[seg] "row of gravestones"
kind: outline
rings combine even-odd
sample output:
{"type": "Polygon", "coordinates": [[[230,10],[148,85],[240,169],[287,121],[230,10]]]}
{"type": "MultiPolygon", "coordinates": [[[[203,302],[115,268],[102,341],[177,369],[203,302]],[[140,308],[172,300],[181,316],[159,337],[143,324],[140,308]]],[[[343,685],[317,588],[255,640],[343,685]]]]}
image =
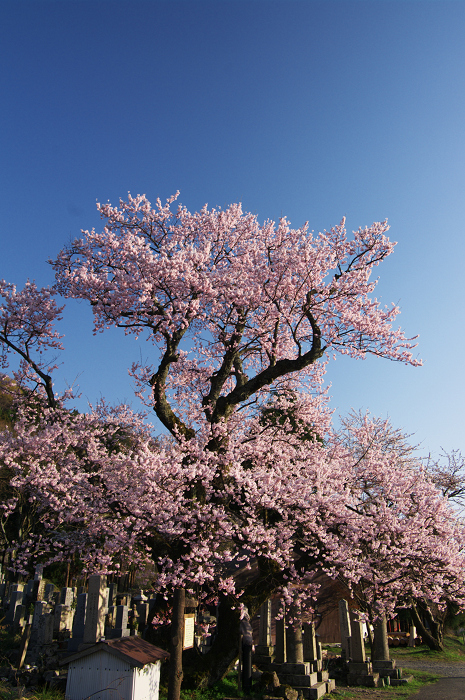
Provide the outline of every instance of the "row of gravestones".
{"type": "Polygon", "coordinates": [[[17,583],[8,584],[0,583],[0,604],[4,609],[5,623],[16,632],[23,632],[30,628],[28,659],[33,662],[49,645],[59,642],[62,649],[68,652],[75,652],[87,645],[92,645],[104,638],[118,638],[144,632],[151,607],[155,602],[155,598],[149,599],[140,591],[133,596],[118,594],[116,584],[107,585],[106,576],[89,576],[87,592],[84,587],[55,589],[54,584],[46,583],[38,572],[34,578],[25,584],[17,583]]]}
{"type": "MultiPolygon", "coordinates": [[[[364,624],[356,611],[350,611],[346,600],[340,600],[339,605],[339,612],[341,636],[342,657],[348,661],[348,671],[347,679],[348,685],[376,687],[381,684],[404,685],[411,680],[412,676],[402,677],[402,670],[397,668],[395,660],[390,659],[386,621],[385,617],[379,619],[374,623],[373,632],[373,657],[370,661],[366,656],[364,640],[364,624]]],[[[410,634],[414,641],[416,633],[413,627],[410,634]]]]}
{"type": "MultiPolygon", "coordinates": [[[[335,682],[323,668],[322,648],[315,630],[315,626],[311,623],[299,624],[286,624],[287,613],[286,608],[282,604],[280,618],[276,618],[276,644],[272,646],[271,627],[272,609],[270,599],[260,607],[259,634],[259,644],[255,647],[254,662],[262,671],[276,672],[280,683],[289,685],[297,691],[300,697],[310,700],[317,699],[335,689],[335,682]]],[[[291,618],[296,618],[291,608],[290,613],[291,618]]]]}

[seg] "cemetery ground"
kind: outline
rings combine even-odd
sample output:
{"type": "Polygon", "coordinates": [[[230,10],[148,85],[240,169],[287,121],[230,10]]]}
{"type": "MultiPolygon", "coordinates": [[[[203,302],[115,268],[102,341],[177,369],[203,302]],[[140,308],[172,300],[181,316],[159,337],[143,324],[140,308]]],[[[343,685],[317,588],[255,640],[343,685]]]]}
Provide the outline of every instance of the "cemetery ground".
{"type": "MultiPolygon", "coordinates": [[[[395,700],[414,699],[417,693],[423,688],[431,685],[443,676],[465,675],[465,642],[457,636],[450,634],[445,637],[445,650],[441,652],[432,651],[425,645],[392,649],[391,655],[406,674],[413,675],[414,679],[408,685],[395,687],[368,688],[349,687],[337,681],[336,689],[330,694],[323,697],[341,700],[395,700]]],[[[181,690],[181,700],[230,700],[249,697],[253,700],[261,700],[264,694],[258,690],[248,697],[237,690],[237,673],[233,672],[214,687],[203,690],[181,690]]],[[[0,700],[65,700],[65,692],[46,686],[25,688],[0,678],[0,700]]],[[[0,627],[0,666],[7,664],[9,652],[19,644],[19,637],[0,627]]],[[[334,645],[324,645],[328,657],[337,656],[341,648],[334,645]]],[[[160,689],[160,700],[166,700],[167,688],[163,686],[160,689]]],[[[370,650],[367,644],[366,652],[370,656],[370,650]]]]}

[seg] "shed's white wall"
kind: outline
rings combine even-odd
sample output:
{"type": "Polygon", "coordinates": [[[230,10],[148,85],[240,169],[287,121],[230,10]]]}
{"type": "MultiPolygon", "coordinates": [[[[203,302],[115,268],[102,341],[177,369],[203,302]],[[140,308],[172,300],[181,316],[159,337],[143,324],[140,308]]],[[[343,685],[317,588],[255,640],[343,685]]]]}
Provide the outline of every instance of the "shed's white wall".
{"type": "Polygon", "coordinates": [[[97,653],[91,654],[69,664],[66,691],[66,700],[84,700],[88,698],[92,700],[158,700],[160,669],[160,662],[148,665],[141,669],[135,668],[111,654],[103,650],[97,653]]]}
{"type": "Polygon", "coordinates": [[[160,671],[160,662],[148,665],[141,669],[134,669],[134,691],[133,700],[158,700],[159,693],[160,671]]]}

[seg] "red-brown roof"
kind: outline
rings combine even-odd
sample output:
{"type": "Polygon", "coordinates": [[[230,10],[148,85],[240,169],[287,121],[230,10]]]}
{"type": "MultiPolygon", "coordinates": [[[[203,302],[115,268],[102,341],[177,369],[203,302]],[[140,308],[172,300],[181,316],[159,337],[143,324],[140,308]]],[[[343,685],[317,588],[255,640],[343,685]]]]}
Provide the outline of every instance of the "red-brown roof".
{"type": "Polygon", "coordinates": [[[72,662],[88,655],[102,651],[105,651],[129,663],[133,666],[141,668],[149,664],[164,660],[169,659],[169,653],[136,636],[131,636],[118,639],[103,640],[79,652],[68,657],[61,662],[64,665],[72,662]]]}

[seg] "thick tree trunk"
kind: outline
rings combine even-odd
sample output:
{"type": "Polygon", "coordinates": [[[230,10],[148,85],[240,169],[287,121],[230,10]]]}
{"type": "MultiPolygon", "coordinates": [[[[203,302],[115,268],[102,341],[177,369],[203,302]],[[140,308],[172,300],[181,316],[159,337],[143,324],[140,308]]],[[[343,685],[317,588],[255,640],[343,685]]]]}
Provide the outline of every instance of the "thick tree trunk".
{"type": "MultiPolygon", "coordinates": [[[[228,597],[224,596],[220,600],[215,638],[211,648],[205,655],[194,649],[186,651],[184,655],[184,687],[195,688],[204,688],[212,686],[224,677],[231,668],[238,657],[240,637],[240,613],[238,604],[231,601],[228,597]]],[[[247,608],[251,618],[257,613],[261,605],[267,600],[282,583],[279,570],[270,560],[263,559],[255,562],[250,570],[246,569],[236,577],[237,588],[245,590],[241,600],[247,608]]]]}
{"type": "Polygon", "coordinates": [[[174,594],[170,636],[170,664],[169,673],[168,700],[179,700],[183,673],[182,657],[184,637],[184,621],[185,593],[185,589],[176,589],[174,594]]]}
{"type": "Polygon", "coordinates": [[[437,651],[444,651],[443,626],[441,622],[434,619],[433,615],[427,604],[422,605],[420,609],[417,603],[413,603],[411,609],[413,621],[423,640],[430,649],[437,651]],[[421,611],[421,614],[426,616],[430,629],[427,629],[420,614],[421,611]]]}
{"type": "Polygon", "coordinates": [[[215,639],[210,650],[204,655],[196,649],[187,650],[184,655],[184,688],[205,688],[213,685],[223,678],[232,667],[238,656],[240,633],[240,613],[238,608],[233,610],[230,602],[226,597],[221,600],[218,610],[218,615],[215,639]]]}

